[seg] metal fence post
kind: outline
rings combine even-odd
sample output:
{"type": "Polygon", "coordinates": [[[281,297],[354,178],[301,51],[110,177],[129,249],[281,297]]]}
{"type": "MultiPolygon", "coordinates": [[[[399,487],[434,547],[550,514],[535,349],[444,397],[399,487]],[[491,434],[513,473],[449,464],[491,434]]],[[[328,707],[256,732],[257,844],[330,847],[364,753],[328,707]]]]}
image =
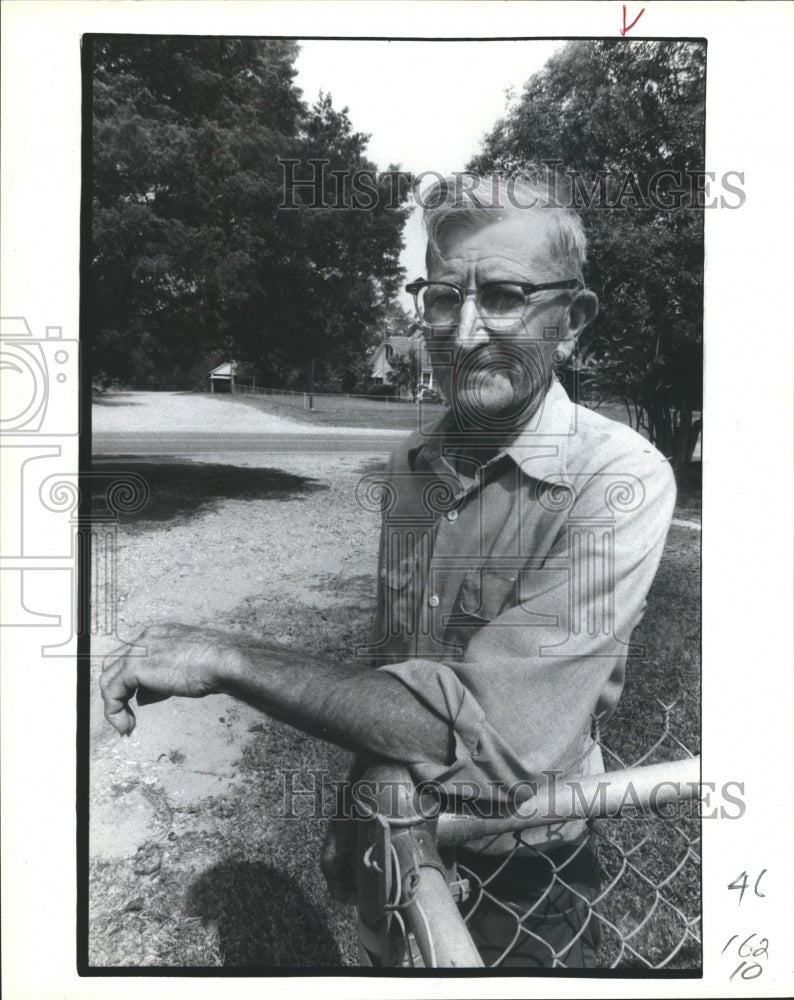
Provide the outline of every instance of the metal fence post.
{"type": "Polygon", "coordinates": [[[449,890],[446,869],[435,845],[435,817],[429,817],[417,808],[416,791],[407,769],[398,765],[382,764],[370,768],[354,790],[354,807],[359,818],[359,931],[363,963],[384,966],[421,964],[425,967],[481,967],[483,963],[449,890]]]}

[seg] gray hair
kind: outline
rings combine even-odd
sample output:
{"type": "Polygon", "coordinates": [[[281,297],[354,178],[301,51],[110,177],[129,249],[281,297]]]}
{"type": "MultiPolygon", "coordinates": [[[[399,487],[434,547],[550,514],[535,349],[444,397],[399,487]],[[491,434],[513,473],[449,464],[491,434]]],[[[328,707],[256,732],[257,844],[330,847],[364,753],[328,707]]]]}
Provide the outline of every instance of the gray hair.
{"type": "Polygon", "coordinates": [[[552,252],[572,270],[572,276],[583,279],[583,267],[586,262],[586,238],[582,221],[577,213],[563,204],[556,191],[556,179],[547,178],[541,182],[527,175],[504,176],[499,174],[481,175],[458,173],[438,181],[426,192],[414,195],[422,208],[427,235],[427,262],[429,266],[432,254],[443,260],[440,243],[446,229],[465,227],[476,230],[527,211],[542,211],[549,224],[552,252]]]}

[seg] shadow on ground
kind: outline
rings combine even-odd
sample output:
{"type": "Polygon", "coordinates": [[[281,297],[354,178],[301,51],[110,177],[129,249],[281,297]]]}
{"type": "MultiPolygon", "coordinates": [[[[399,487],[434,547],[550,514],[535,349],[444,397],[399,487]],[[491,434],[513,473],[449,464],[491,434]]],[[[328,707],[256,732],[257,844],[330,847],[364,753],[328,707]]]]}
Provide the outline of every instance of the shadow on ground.
{"type": "Polygon", "coordinates": [[[171,458],[155,456],[149,461],[95,461],[89,483],[92,495],[92,510],[97,517],[109,510],[117,513],[121,521],[128,525],[141,525],[169,520],[176,517],[191,517],[216,509],[218,502],[226,499],[287,501],[300,499],[308,493],[329,489],[327,485],[311,478],[295,475],[276,468],[244,468],[225,464],[190,462],[176,462],[171,458]]]}
{"type": "Polygon", "coordinates": [[[240,861],[223,861],[202,874],[188,889],[186,910],[217,925],[224,966],[240,968],[328,966],[339,966],[342,962],[341,954],[325,915],[321,909],[310,902],[303,890],[291,879],[273,867],[260,863],[240,861]]]}

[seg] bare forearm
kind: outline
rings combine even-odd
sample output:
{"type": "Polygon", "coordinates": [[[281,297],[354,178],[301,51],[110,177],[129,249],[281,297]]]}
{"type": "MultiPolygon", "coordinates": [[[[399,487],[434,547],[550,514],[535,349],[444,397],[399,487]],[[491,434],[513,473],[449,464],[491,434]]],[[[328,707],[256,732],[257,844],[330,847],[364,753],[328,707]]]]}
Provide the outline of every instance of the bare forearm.
{"type": "Polygon", "coordinates": [[[453,739],[449,722],[424,707],[397,679],[359,665],[331,663],[303,652],[279,650],[276,656],[271,649],[247,642],[239,647],[238,656],[225,659],[217,684],[219,690],[259,708],[269,715],[292,725],[309,734],[369,757],[379,757],[406,762],[451,762],[453,739]]]}
{"type": "Polygon", "coordinates": [[[136,724],[130,702],[134,695],[140,705],[174,696],[201,697],[208,694],[224,693],[240,699],[305,732],[371,758],[380,757],[405,763],[451,763],[454,740],[450,722],[427,707],[396,678],[360,665],[334,664],[305,652],[262,643],[252,636],[178,624],[165,624],[147,628],[136,641],[136,649],[145,651],[144,655],[128,655],[126,651],[107,659],[100,682],[108,721],[121,733],[129,736],[136,724]]]}

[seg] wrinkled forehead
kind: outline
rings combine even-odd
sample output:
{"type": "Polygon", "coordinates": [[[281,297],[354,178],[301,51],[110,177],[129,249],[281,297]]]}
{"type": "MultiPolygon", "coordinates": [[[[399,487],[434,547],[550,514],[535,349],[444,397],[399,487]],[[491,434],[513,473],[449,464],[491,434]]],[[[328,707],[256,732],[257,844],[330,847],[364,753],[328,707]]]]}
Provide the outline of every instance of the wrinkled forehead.
{"type": "Polygon", "coordinates": [[[428,245],[426,259],[428,273],[453,266],[475,265],[481,262],[505,260],[506,264],[526,267],[543,274],[552,272],[564,262],[557,229],[550,217],[540,209],[510,214],[492,221],[450,220],[436,236],[436,246],[428,245]]]}

